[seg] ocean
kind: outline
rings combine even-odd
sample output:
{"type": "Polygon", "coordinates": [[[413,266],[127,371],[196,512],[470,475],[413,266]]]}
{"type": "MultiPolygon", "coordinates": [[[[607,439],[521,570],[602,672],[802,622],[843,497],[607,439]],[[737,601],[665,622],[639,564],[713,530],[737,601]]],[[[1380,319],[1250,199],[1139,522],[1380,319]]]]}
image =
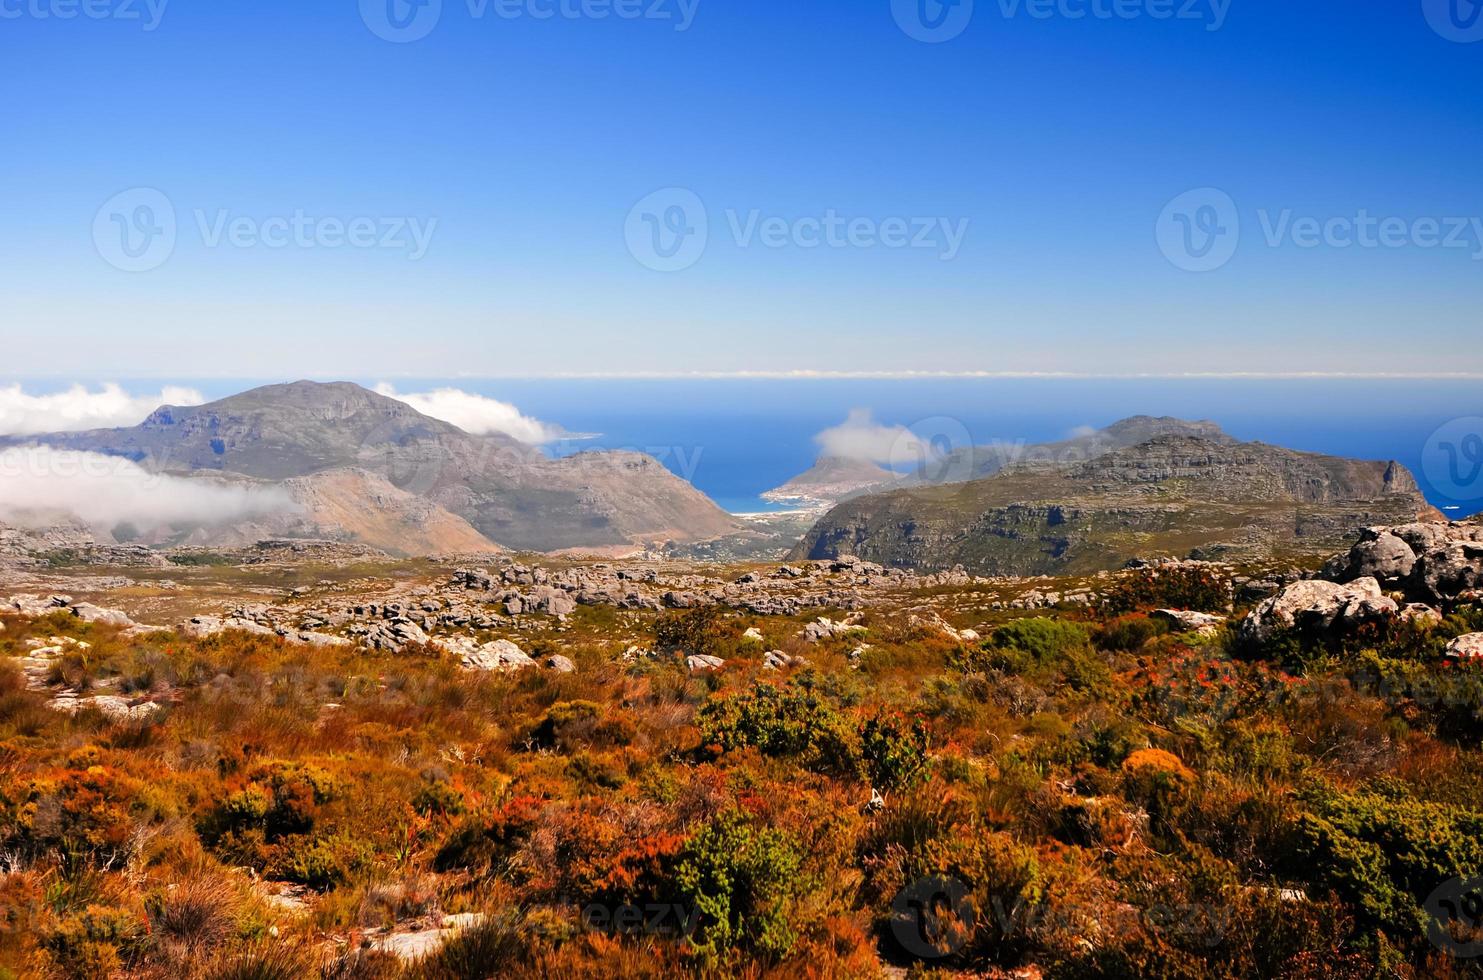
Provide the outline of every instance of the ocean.
{"type": "MultiPolygon", "coordinates": [[[[952,444],[1057,441],[1084,427],[1098,427],[1137,414],[1214,420],[1234,437],[1341,456],[1399,461],[1415,473],[1429,499],[1453,518],[1483,511],[1483,384],[1472,380],[1164,378],[1136,379],[1034,378],[870,380],[842,379],[551,380],[353,378],[368,386],[389,380],[401,394],[453,387],[512,403],[525,414],[590,437],[554,443],[552,452],[565,453],[596,447],[648,451],[733,513],[778,509],[757,497],[808,468],[820,451],[814,435],[843,421],[851,410],[867,409],[882,426],[904,425],[928,439],[952,444]]],[[[169,380],[217,398],[267,381],[182,378],[169,380]]],[[[160,380],[120,382],[131,392],[159,391],[160,380]]],[[[58,390],[61,382],[24,381],[28,394],[58,390]]]]}

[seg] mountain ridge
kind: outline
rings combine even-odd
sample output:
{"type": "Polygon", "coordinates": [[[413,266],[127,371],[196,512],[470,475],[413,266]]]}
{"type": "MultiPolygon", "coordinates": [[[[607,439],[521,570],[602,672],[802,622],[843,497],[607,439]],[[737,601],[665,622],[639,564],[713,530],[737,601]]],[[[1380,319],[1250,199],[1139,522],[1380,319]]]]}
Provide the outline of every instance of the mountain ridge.
{"type": "MultiPolygon", "coordinates": [[[[554,459],[505,435],[475,435],[351,382],[298,382],[260,387],[199,406],[161,406],[138,426],[1,439],[0,446],[38,445],[124,457],[154,472],[191,476],[213,473],[276,482],[307,478],[330,471],[351,470],[375,475],[397,490],[425,500],[464,521],[489,542],[516,550],[548,551],[578,547],[606,547],[664,541],[701,541],[741,531],[741,525],[696,489],[644,454],[595,450],[554,459]]],[[[454,525],[440,517],[450,534],[454,525]]]]}
{"type": "Polygon", "coordinates": [[[1021,462],[979,480],[895,490],[845,501],[822,517],[789,556],[794,559],[832,558],[847,554],[893,566],[929,569],[957,565],[985,574],[1025,575],[1097,571],[1140,557],[1292,551],[1323,554],[1343,545],[1364,525],[1442,517],[1424,500],[1410,472],[1396,462],[1352,460],[1251,443],[1166,435],[1075,463],[1021,462]]]}

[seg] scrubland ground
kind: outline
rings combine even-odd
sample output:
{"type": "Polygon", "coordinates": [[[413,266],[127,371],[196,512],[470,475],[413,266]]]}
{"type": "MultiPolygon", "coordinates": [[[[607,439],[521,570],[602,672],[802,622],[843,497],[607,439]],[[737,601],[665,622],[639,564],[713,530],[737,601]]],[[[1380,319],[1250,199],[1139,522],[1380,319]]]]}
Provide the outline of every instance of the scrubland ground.
{"type": "MultiPolygon", "coordinates": [[[[576,670],[473,671],[432,641],[392,651],[304,643],[231,629],[208,636],[87,623],[66,611],[0,619],[0,975],[112,977],[984,977],[1477,977],[1483,864],[1483,668],[1443,656],[1449,639],[1483,629],[1483,610],[1463,603],[1443,620],[1322,639],[1291,634],[1253,648],[1226,625],[1188,633],[1149,612],[1167,607],[1241,616],[1220,570],[1136,570],[1096,582],[1091,603],[1015,610],[1016,586],[977,583],[883,592],[853,612],[815,607],[780,616],[710,605],[680,611],[581,605],[564,618],[535,614],[479,630],[478,639],[511,638],[537,661],[565,656],[576,670]],[[103,711],[86,700],[101,693],[151,711],[103,711]]],[[[100,593],[144,622],[170,623],[238,600],[324,607],[369,602],[389,589],[442,588],[450,569],[410,562],[335,569],[180,568],[100,593]]],[[[1036,594],[1082,592],[1080,581],[1035,581],[1036,594]]]]}

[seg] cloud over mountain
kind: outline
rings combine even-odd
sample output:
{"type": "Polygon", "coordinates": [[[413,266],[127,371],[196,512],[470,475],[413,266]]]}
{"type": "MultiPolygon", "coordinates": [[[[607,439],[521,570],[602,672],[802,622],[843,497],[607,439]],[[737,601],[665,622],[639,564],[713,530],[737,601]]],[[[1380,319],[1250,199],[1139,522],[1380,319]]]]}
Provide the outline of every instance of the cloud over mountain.
{"type": "Polygon", "coordinates": [[[167,385],[158,394],[132,395],[116,383],[107,383],[94,392],[81,384],[74,385],[64,391],[41,395],[27,394],[20,383],[0,388],[0,435],[30,435],[43,433],[124,427],[138,424],[157,408],[165,404],[185,406],[201,404],[206,400],[198,390],[167,385]]]}
{"type": "Polygon", "coordinates": [[[286,491],[276,487],[237,486],[152,473],[130,461],[118,457],[44,447],[26,447],[0,451],[0,518],[24,523],[29,515],[70,514],[101,528],[129,522],[142,528],[173,524],[208,524],[240,520],[292,509],[296,506],[286,491]]]}
{"type": "Polygon", "coordinates": [[[525,415],[514,405],[456,388],[441,388],[422,393],[398,393],[392,385],[381,382],[374,389],[377,393],[405,403],[423,414],[452,424],[473,435],[504,434],[529,445],[541,445],[567,438],[576,438],[560,427],[525,415]]]}
{"type": "Polygon", "coordinates": [[[923,441],[909,429],[902,425],[887,426],[877,423],[869,409],[858,408],[851,410],[845,422],[822,431],[814,437],[824,456],[886,464],[913,460],[928,450],[923,441]]]}

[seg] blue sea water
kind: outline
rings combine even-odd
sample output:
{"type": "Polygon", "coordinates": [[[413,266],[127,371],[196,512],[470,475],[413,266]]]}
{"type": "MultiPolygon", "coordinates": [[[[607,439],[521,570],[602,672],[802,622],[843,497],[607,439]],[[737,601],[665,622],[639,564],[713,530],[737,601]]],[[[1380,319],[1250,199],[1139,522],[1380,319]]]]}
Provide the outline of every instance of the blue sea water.
{"type": "MultiPolygon", "coordinates": [[[[1430,500],[1454,518],[1483,510],[1483,384],[1471,380],[1158,378],[1154,379],[1072,379],[1048,378],[893,380],[822,379],[581,380],[417,379],[391,378],[400,393],[452,386],[512,403],[524,413],[593,438],[557,444],[552,451],[570,452],[592,447],[636,449],[649,452],[732,512],[778,509],[757,496],[808,468],[818,453],[814,434],[842,422],[851,409],[869,409],[882,425],[905,425],[922,435],[954,443],[1037,442],[1060,440],[1082,426],[1100,427],[1136,413],[1214,420],[1236,438],[1349,457],[1400,461],[1414,472],[1430,500]]],[[[217,398],[266,381],[170,379],[217,398]]],[[[137,392],[159,389],[159,382],[127,381],[125,387],[137,392]]],[[[29,393],[60,387],[55,381],[26,383],[29,393]]],[[[354,378],[367,386],[389,379],[354,378]]]]}

